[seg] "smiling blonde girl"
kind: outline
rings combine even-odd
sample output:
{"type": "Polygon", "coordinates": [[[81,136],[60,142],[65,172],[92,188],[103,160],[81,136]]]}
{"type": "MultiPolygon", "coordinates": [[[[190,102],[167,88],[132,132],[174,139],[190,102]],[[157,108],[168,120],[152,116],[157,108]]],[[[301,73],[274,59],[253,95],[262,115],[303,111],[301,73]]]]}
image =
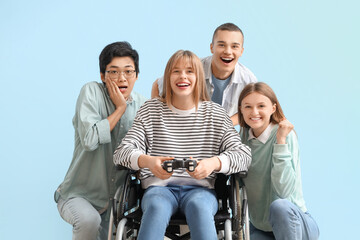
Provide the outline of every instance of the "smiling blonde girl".
{"type": "Polygon", "coordinates": [[[190,51],[178,50],[170,59],[167,64],[164,75],[164,93],[161,99],[155,98],[146,102],[139,110],[132,127],[114,154],[114,163],[122,165],[135,170],[140,170],[140,178],[142,186],[145,190],[141,205],[143,213],[138,239],[156,240],[163,239],[165,230],[172,215],[178,211],[182,212],[185,216],[190,229],[191,239],[195,240],[204,239],[217,239],[214,221],[214,216],[218,209],[214,186],[216,173],[230,174],[246,170],[250,164],[251,157],[249,148],[240,142],[240,138],[233,126],[229,117],[221,106],[208,100],[203,69],[200,59],[190,51]],[[198,160],[194,173],[183,169],[177,169],[170,173],[166,172],[161,165],[164,160],[191,158],[198,160]]]}

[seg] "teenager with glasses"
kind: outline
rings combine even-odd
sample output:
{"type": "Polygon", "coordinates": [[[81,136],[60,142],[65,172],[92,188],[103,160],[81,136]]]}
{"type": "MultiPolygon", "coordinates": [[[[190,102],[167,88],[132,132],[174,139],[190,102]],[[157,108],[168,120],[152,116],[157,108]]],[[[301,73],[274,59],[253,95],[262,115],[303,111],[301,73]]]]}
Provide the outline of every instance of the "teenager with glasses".
{"type": "Polygon", "coordinates": [[[67,222],[73,226],[73,239],[89,240],[102,239],[107,239],[107,234],[110,202],[117,188],[121,184],[123,179],[122,172],[116,170],[112,159],[113,153],[131,126],[136,113],[139,108],[145,101],[144,97],[132,91],[139,74],[139,57],[137,51],[133,49],[128,42],[115,42],[105,47],[99,56],[100,74],[102,83],[92,82],[85,84],[81,90],[76,105],[75,114],[73,118],[73,124],[75,131],[75,146],[72,161],[64,180],[55,192],[55,197],[60,215],[67,222]]]}

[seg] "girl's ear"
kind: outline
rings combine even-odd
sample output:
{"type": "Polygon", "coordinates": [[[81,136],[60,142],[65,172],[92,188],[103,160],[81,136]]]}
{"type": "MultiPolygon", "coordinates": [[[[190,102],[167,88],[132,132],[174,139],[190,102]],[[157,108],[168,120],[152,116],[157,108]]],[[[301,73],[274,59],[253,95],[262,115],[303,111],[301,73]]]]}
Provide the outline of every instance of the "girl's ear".
{"type": "Polygon", "coordinates": [[[276,104],[277,103],[273,104],[273,108],[272,112],[273,114],[276,110],[276,104]]]}

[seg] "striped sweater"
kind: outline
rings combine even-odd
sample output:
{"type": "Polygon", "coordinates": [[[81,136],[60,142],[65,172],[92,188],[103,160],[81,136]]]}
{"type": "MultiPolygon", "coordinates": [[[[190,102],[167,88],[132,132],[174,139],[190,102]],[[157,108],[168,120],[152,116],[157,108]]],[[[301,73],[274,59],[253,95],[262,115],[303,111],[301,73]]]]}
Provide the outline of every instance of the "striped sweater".
{"type": "MultiPolygon", "coordinates": [[[[141,154],[145,154],[153,156],[171,156],[179,159],[191,157],[197,160],[199,160],[216,156],[221,160],[221,173],[230,174],[247,170],[251,162],[251,155],[249,147],[241,143],[239,135],[234,128],[230,119],[223,108],[219,105],[210,101],[201,102],[197,110],[191,113],[185,114],[180,114],[171,110],[166,104],[157,99],[151,99],[144,103],[144,105],[139,109],[132,126],[114,153],[114,163],[119,164],[131,169],[138,170],[138,159],[141,154]]],[[[170,179],[162,180],[154,176],[148,168],[140,169],[140,178],[143,189],[153,185],[160,186],[165,186],[169,184],[186,185],[196,185],[213,188],[216,176],[215,172],[211,173],[206,179],[198,180],[193,178],[183,169],[175,169],[170,179]]]]}

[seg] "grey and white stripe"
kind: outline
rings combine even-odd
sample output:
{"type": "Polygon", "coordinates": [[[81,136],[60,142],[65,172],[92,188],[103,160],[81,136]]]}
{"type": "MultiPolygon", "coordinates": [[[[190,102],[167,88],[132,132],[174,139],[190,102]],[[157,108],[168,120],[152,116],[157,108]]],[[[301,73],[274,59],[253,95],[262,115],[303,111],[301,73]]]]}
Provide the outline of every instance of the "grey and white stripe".
{"type": "MultiPolygon", "coordinates": [[[[216,156],[226,156],[229,160],[229,171],[225,174],[230,174],[247,170],[250,165],[251,159],[251,155],[249,147],[241,143],[239,135],[234,128],[230,119],[223,108],[218,104],[208,101],[202,102],[197,111],[186,115],[182,115],[175,113],[164,103],[156,99],[150,99],[139,110],[131,128],[114,154],[114,163],[130,168],[131,164],[132,155],[141,153],[153,156],[172,156],[178,159],[192,157],[199,160],[216,156]]],[[[160,182],[164,180],[157,179],[148,169],[141,169],[140,174],[140,179],[145,182],[145,188],[151,185],[162,185],[170,183],[172,178],[185,177],[195,181],[194,185],[200,182],[191,178],[185,170],[176,170],[168,181],[160,182]]],[[[206,180],[210,183],[206,186],[212,187],[216,175],[213,173],[206,180]]]]}

